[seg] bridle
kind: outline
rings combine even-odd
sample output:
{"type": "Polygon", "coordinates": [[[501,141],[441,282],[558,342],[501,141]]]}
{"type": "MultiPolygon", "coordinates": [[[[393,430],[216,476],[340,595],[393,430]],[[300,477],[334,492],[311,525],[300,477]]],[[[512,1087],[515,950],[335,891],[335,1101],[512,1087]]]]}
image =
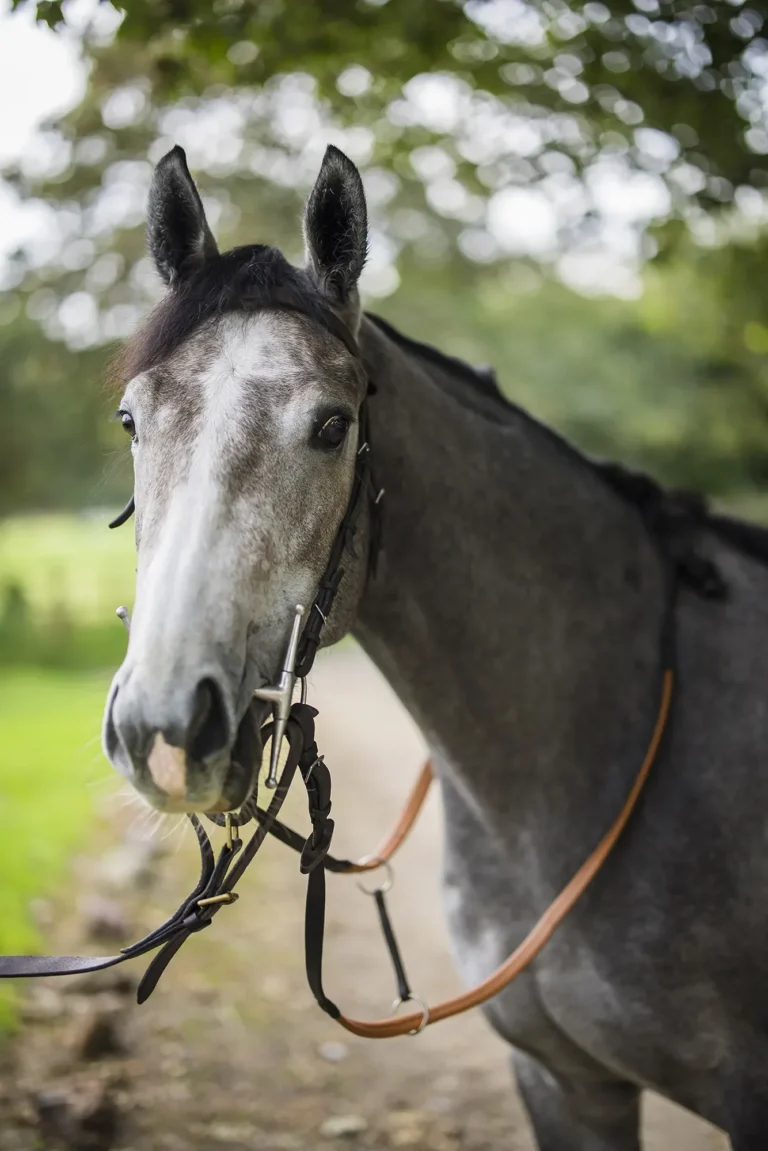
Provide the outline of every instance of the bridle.
{"type": "MultiPolygon", "coordinates": [[[[354,862],[329,855],[334,826],[331,816],[331,775],[315,741],[314,719],[318,712],[305,702],[304,681],[311,668],[344,573],[343,560],[352,549],[363,505],[368,501],[370,518],[369,575],[374,573],[379,544],[382,489],[378,489],[372,476],[368,404],[375,389],[355,336],[332,310],[320,306],[310,316],[339,339],[365,372],[369,387],[360,409],[355,472],[349,501],[311,608],[296,607],[282,672],[277,683],[256,690],[254,696],[272,704],[273,716],[262,732],[272,743],[267,785],[273,793],[265,810],[251,797],[236,814],[210,814],[206,817],[226,830],[226,840],[217,855],[199,817],[188,814],[200,849],[201,869],[197,884],[171,918],[136,943],[111,956],[0,956],[0,979],[77,974],[101,970],[155,952],[136,990],[139,1004],[146,1001],[172,958],[189,937],[208,927],[222,909],[238,900],[237,885],[269,834],[300,853],[300,872],[307,876],[305,923],[305,961],[308,984],[319,1006],[348,1031],[370,1039],[418,1033],[428,1025],[481,1005],[507,987],[536,957],[602,867],[630,819],[658,753],[668,723],[675,680],[675,610],[680,565],[662,548],[666,587],[660,639],[660,682],[655,723],[642,764],[619,814],[591,854],[547,908],[517,948],[494,973],[468,991],[431,1007],[411,989],[387,908],[386,893],[391,883],[390,860],[413,826],[434,778],[429,761],[425,764],[395,828],[373,855],[354,862]],[[325,920],[325,872],[359,875],[384,866],[388,878],[366,892],[374,898],[395,974],[397,993],[392,1016],[372,1022],[345,1016],[323,990],[322,969],[325,920]],[[286,795],[297,773],[306,788],[311,830],[306,838],[277,819],[286,795]],[[420,1010],[404,1015],[393,1014],[405,1002],[414,1002],[420,1010]],[[292,703],[297,679],[302,683],[302,702],[292,703]],[[247,843],[240,834],[252,821],[256,825],[247,843]],[[288,742],[287,758],[280,769],[282,740],[288,742]]],[[[276,291],[274,307],[300,311],[293,300],[284,298],[276,291]]],[[[133,498],[109,527],[125,523],[134,510],[133,498]]],[[[126,609],[119,611],[128,626],[126,609]]]]}

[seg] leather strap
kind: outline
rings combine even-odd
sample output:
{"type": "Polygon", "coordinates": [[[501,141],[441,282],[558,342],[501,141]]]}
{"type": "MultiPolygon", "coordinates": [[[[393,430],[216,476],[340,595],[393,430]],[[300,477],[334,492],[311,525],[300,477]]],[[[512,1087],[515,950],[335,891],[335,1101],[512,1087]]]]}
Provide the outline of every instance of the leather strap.
{"type": "Polygon", "coordinates": [[[389,861],[407,837],[424,804],[433,780],[433,771],[431,762],[427,759],[421,770],[409,797],[394,827],[388,836],[371,856],[363,858],[343,869],[347,874],[358,874],[377,869],[389,861]]]}
{"type": "MultiPolygon", "coordinates": [[[[644,758],[622,809],[597,846],[541,916],[507,960],[486,979],[466,992],[430,1007],[411,994],[383,898],[383,891],[377,895],[377,903],[385,938],[395,970],[401,1001],[415,999],[423,1006],[420,1012],[373,1021],[358,1020],[344,1015],[324,991],[322,974],[325,910],[325,869],[352,873],[370,870],[388,861],[407,835],[426,797],[432,775],[429,763],[425,765],[396,827],[374,857],[350,864],[327,857],[309,873],[305,917],[305,960],[308,983],[320,1007],[348,1031],[364,1038],[379,1039],[417,1033],[429,1025],[481,1005],[499,993],[524,971],[543,948],[605,863],[631,817],[659,751],[670,715],[675,683],[676,649],[675,613],[679,572],[678,566],[662,554],[662,566],[666,585],[660,637],[661,683],[655,722],[644,758]]],[[[273,824],[271,832],[293,847],[293,833],[287,828],[273,824]]]]}
{"type": "Polygon", "coordinates": [[[380,506],[372,475],[371,464],[368,398],[360,406],[358,421],[358,443],[354,477],[347,509],[339,527],[317,593],[300,638],[295,671],[297,678],[305,678],[311,669],[321,642],[322,632],[333,607],[339,587],[344,575],[343,560],[348,553],[354,554],[354,540],[363,503],[368,497],[371,525],[368,559],[368,575],[374,574],[378,550],[380,506]]]}
{"type": "MultiPolygon", "coordinates": [[[[424,1011],[372,1021],[359,1020],[344,1015],[324,994],[319,969],[322,959],[322,943],[317,953],[307,957],[309,983],[320,1006],[348,1031],[364,1038],[381,1039],[416,1033],[424,1027],[459,1014],[481,1005],[499,993],[524,971],[540,952],[597,874],[614,847],[634,811],[650,771],[656,759],[669,716],[673,696],[674,672],[668,668],[663,675],[661,695],[655,727],[643,762],[622,810],[595,849],[541,916],[528,934],[504,963],[486,979],[466,992],[437,1004],[424,1011]]],[[[307,899],[307,922],[317,923],[324,900],[324,872],[320,869],[310,877],[307,899]]]]}
{"type": "MultiPolygon", "coordinates": [[[[146,1000],[173,956],[191,935],[206,928],[223,907],[236,901],[238,897],[234,889],[268,835],[282,805],[297,767],[304,776],[311,773],[318,754],[314,741],[314,709],[304,704],[295,704],[286,731],[289,748],[284,767],[270,804],[253,835],[246,845],[237,837],[226,843],[215,856],[206,832],[196,816],[190,814],[189,819],[195,831],[201,854],[201,873],[196,886],[179,908],[165,923],[134,944],[111,956],[0,956],[0,979],[82,974],[106,969],[162,948],[151,962],[139,986],[137,997],[140,1003],[146,1000]]],[[[271,725],[266,725],[265,734],[269,738],[271,725]]]]}
{"type": "MultiPolygon", "coordinates": [[[[425,801],[433,780],[432,763],[427,759],[421,770],[415,784],[394,828],[374,853],[355,861],[339,859],[329,854],[325,856],[324,867],[328,872],[344,874],[360,874],[377,869],[389,861],[407,837],[425,801]]],[[[270,834],[297,852],[302,852],[305,846],[305,837],[275,818],[270,829],[270,834]]],[[[256,808],[256,817],[261,821],[267,816],[263,808],[256,808]]]]}
{"type": "MultiPolygon", "coordinates": [[[[290,752],[268,811],[258,810],[259,826],[240,857],[241,839],[225,845],[216,860],[205,832],[196,817],[190,816],[201,850],[201,876],[194,890],[171,919],[139,942],[111,957],[60,957],[14,956],[0,957],[0,978],[66,975],[106,969],[159,948],[139,986],[138,1001],[144,1003],[173,956],[190,935],[208,926],[221,907],[235,900],[234,888],[269,832],[293,846],[295,834],[276,821],[297,766],[307,787],[312,833],[302,846],[302,871],[308,873],[305,933],[307,979],[318,1004],[345,1029],[364,1038],[388,1038],[418,1031],[425,1026],[479,1006],[508,986],[535,958],[597,874],[619,838],[635,808],[660,747],[670,713],[675,677],[671,667],[663,672],[661,696],[653,733],[640,769],[623,808],[601,841],[508,959],[491,976],[468,991],[420,1012],[373,1021],[358,1020],[344,1015],[323,990],[322,969],[325,916],[325,869],[361,873],[387,862],[402,843],[424,803],[433,774],[429,764],[424,766],[397,825],[372,858],[354,862],[332,860],[327,854],[333,830],[330,795],[330,774],[318,752],[314,737],[314,709],[302,704],[294,705],[287,731],[290,752]]],[[[376,900],[395,969],[402,1000],[410,995],[404,968],[382,899],[376,900]]]]}

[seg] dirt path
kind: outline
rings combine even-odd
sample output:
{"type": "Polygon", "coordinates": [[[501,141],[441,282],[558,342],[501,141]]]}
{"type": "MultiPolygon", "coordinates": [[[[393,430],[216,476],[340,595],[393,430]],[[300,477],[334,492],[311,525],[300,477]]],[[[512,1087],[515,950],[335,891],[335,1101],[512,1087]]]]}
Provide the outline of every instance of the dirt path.
{"type": "MultiPolygon", "coordinates": [[[[306,1148],[419,1148],[423,1151],[534,1151],[527,1123],[509,1077],[504,1049],[477,1014],[444,1023],[415,1038],[370,1043],[348,1036],[314,1007],[304,981],[302,953],[303,886],[294,855],[268,843],[237,907],[225,910],[210,931],[188,941],[147,1006],[134,1007],[124,981],[108,974],[71,987],[40,985],[30,993],[25,1031],[6,1056],[0,1092],[0,1151],[29,1151],[37,1146],[85,1151],[255,1151],[302,1151],[306,1148]]],[[[309,698],[320,707],[319,742],[333,770],[337,854],[352,855],[370,851],[390,826],[423,755],[420,738],[383,681],[356,649],[349,647],[318,662],[309,698]]],[[[63,902],[48,933],[51,947],[95,947],[83,939],[85,923],[94,935],[137,931],[160,922],[188,889],[195,864],[190,839],[152,865],[146,844],[118,849],[106,847],[126,822],[117,807],[102,832],[105,854],[77,861],[81,914],[73,920],[63,902]]],[[[437,893],[441,838],[434,796],[415,833],[398,857],[391,903],[413,985],[433,1000],[457,990],[437,893]]],[[[326,988],[351,1013],[372,1017],[389,1011],[393,985],[372,906],[348,878],[330,878],[326,988]]],[[[652,1097],[645,1110],[645,1151],[723,1151],[728,1144],[710,1127],[652,1097]]],[[[289,820],[303,826],[299,793],[290,800],[289,820]]]]}

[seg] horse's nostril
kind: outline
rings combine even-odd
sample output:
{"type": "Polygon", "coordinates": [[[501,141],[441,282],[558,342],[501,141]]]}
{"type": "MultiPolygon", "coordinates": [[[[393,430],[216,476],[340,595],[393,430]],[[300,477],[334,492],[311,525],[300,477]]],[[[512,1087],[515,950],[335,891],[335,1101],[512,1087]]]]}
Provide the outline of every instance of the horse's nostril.
{"type": "Polygon", "coordinates": [[[196,690],[193,717],[188,731],[187,750],[192,759],[200,763],[213,756],[229,745],[229,723],[222,690],[214,679],[206,678],[199,683],[196,690]]]}

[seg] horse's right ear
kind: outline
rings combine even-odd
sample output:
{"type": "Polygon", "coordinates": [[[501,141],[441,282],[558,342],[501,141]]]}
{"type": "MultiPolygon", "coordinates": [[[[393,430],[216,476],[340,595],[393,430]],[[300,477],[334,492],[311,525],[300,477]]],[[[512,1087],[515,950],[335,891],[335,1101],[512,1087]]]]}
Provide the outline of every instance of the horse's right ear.
{"type": "Polygon", "coordinates": [[[149,251],[163,280],[172,286],[203,264],[206,259],[218,253],[217,245],[207,223],[199,193],[189,171],[184,150],[177,145],[161,159],[155,169],[149,196],[147,234],[149,251]]]}

